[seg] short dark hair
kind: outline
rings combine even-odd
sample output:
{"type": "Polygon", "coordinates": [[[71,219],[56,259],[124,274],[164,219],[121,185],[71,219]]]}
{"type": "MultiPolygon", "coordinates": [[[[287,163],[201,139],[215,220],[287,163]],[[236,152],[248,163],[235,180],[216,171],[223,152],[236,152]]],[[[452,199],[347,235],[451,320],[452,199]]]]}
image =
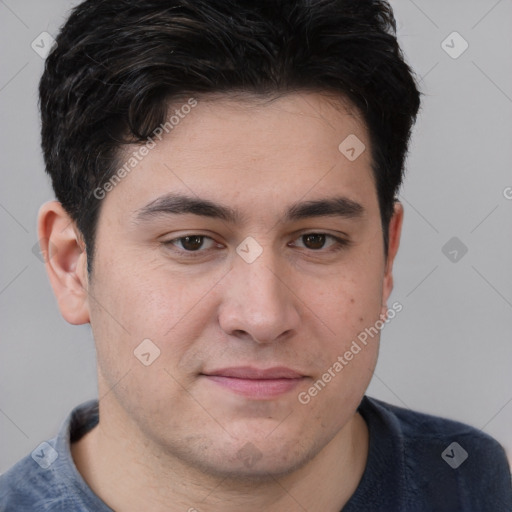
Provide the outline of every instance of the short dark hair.
{"type": "Polygon", "coordinates": [[[367,126],[371,144],[372,166],[379,203],[386,254],[388,246],[388,226],[402,178],[411,130],[420,106],[420,94],[413,72],[406,62],[396,39],[396,25],[392,10],[385,0],[87,0],[75,7],[56,39],[57,44],[47,59],[39,87],[44,159],[56,196],[77,226],[85,242],[91,273],[95,233],[101,200],[92,192],[109,180],[115,173],[121,146],[127,143],[143,143],[165,121],[171,101],[189,96],[199,97],[211,93],[235,94],[241,92],[267,97],[298,91],[332,93],[356,107],[367,126]]]}

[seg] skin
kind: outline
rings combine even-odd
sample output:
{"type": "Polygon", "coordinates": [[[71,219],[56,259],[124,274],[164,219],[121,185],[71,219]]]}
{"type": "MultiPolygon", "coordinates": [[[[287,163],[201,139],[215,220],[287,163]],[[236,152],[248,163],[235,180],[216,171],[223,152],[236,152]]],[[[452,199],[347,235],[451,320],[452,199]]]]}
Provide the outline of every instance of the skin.
{"type": "Polygon", "coordinates": [[[346,105],[316,93],[294,93],[272,100],[217,97],[202,100],[103,200],[98,225],[92,276],[86,274],[86,255],[78,231],[58,202],[45,203],[40,212],[39,234],[48,253],[47,270],[63,317],[72,324],[91,323],[97,350],[101,423],[71,448],[78,469],[93,491],[115,510],[189,511],[271,511],[308,510],[339,511],[354,492],[364,471],[368,450],[368,429],[357,409],[370,381],[377,360],[379,340],[377,335],[308,404],[300,404],[297,394],[308,390],[348,349],[359,333],[384,316],[393,285],[392,268],[399,242],[404,209],[398,202],[389,226],[389,251],[384,254],[380,213],[371,166],[370,141],[363,121],[346,105]],[[238,366],[291,368],[303,376],[292,390],[268,398],[242,396],[204,376],[213,370],[238,366]],[[137,221],[137,214],[149,203],[170,192],[216,201],[241,213],[238,223],[191,214],[155,215],[137,221]],[[283,216],[291,204],[342,196],[362,205],[361,216],[318,216],[288,222],[283,216]],[[160,349],[160,356],[147,367],[134,356],[134,349],[147,337],[160,349]],[[366,150],[352,163],[337,148],[352,133],[366,145],[366,150]],[[262,247],[262,254],[250,264],[237,254],[236,247],[249,235],[262,247]],[[194,233],[207,236],[197,258],[187,257],[183,241],[163,244],[194,233]],[[302,235],[321,232],[349,240],[339,251],[330,251],[336,241],[327,237],[317,246],[302,235]],[[255,457],[249,464],[241,455],[249,450],[255,457]]]}

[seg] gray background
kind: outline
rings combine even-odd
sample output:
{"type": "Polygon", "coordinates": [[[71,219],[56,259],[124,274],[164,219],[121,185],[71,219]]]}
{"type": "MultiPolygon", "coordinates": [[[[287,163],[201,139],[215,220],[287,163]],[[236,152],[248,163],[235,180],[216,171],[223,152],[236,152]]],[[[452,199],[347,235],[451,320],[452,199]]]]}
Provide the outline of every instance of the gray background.
{"type": "MultiPolygon", "coordinates": [[[[459,420],[474,425],[498,439],[512,456],[512,199],[512,152],[512,0],[392,1],[399,26],[399,37],[408,60],[420,78],[424,95],[421,115],[416,126],[408,162],[408,175],[401,196],[406,212],[401,248],[396,262],[394,300],[403,303],[403,310],[383,331],[380,359],[368,394],[398,405],[459,420]],[[467,50],[455,60],[445,52],[441,43],[455,30],[470,44],[467,50]],[[458,248],[449,246],[444,255],[441,248],[454,236],[460,240],[458,248]],[[461,242],[469,251],[462,257],[461,242]]],[[[31,251],[37,242],[36,217],[40,204],[53,198],[40,153],[36,86],[45,62],[30,46],[43,30],[55,35],[73,2],[62,0],[0,0],[0,37],[2,56],[0,83],[1,168],[0,215],[1,237],[0,289],[1,341],[0,368],[0,473],[37,446],[43,440],[53,436],[72,407],[96,395],[94,348],[89,326],[69,326],[60,316],[41,261],[31,251]]],[[[447,39],[453,53],[461,48],[460,41],[447,39]]]]}

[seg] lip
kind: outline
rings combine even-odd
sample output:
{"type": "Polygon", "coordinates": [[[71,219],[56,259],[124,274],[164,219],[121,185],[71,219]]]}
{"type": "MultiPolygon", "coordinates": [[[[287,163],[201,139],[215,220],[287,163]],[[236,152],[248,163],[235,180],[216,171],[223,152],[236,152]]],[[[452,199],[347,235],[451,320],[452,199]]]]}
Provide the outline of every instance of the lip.
{"type": "Polygon", "coordinates": [[[206,372],[201,374],[210,381],[223,387],[228,389],[233,392],[250,398],[259,399],[268,399],[281,395],[290,391],[296,387],[306,377],[296,371],[286,367],[275,367],[264,369],[245,366],[246,367],[237,367],[225,368],[206,372]]]}
{"type": "Polygon", "coordinates": [[[273,367],[265,369],[260,369],[248,366],[244,366],[242,367],[231,367],[205,372],[203,373],[208,376],[219,376],[243,379],[267,380],[276,379],[294,379],[303,377],[305,376],[289,368],[280,366],[281,367],[273,367]]]}

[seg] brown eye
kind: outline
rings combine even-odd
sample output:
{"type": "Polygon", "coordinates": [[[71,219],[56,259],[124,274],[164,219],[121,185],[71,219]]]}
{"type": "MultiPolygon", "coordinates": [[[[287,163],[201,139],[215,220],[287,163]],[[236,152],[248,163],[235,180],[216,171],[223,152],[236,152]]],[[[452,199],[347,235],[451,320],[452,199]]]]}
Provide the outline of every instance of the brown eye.
{"type": "Polygon", "coordinates": [[[349,246],[351,244],[350,240],[338,237],[325,233],[315,233],[313,232],[304,234],[298,237],[293,245],[300,248],[324,253],[337,251],[349,246]]]}
{"type": "Polygon", "coordinates": [[[325,243],[326,239],[326,234],[316,234],[311,234],[303,235],[303,240],[304,244],[307,248],[315,250],[322,249],[325,243]]]}
{"type": "Polygon", "coordinates": [[[211,238],[205,235],[191,234],[163,242],[163,245],[175,247],[180,253],[205,253],[208,249],[212,249],[216,242],[211,238]]]}
{"type": "Polygon", "coordinates": [[[193,251],[200,249],[203,244],[204,238],[203,236],[199,235],[194,235],[190,236],[187,236],[177,240],[181,240],[182,247],[186,250],[193,251]]]}

